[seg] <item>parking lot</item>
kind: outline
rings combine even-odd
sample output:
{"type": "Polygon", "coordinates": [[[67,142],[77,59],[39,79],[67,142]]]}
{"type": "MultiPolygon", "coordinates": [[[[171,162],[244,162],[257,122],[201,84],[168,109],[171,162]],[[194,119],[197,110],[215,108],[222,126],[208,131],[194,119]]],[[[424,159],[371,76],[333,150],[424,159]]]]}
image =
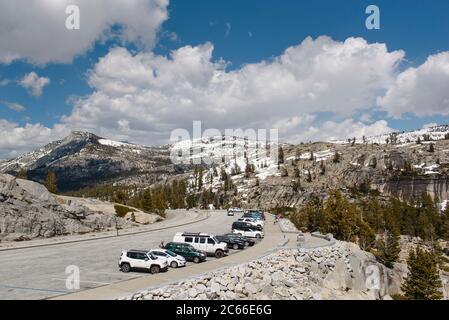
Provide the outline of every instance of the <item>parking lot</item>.
{"type": "MultiPolygon", "coordinates": [[[[66,267],[73,265],[79,267],[80,273],[80,291],[149,275],[148,273],[136,272],[124,273],[120,272],[117,265],[121,251],[129,249],[142,249],[146,250],[158,247],[161,241],[170,242],[176,232],[203,232],[211,234],[222,234],[230,232],[232,223],[237,220],[240,216],[228,217],[225,211],[213,211],[208,219],[190,225],[145,233],[106,239],[100,239],[84,242],[63,244],[54,246],[33,248],[0,252],[0,299],[43,299],[71,293],[78,291],[66,289],[66,267]]],[[[230,250],[229,254],[233,255],[239,250],[230,250]]],[[[164,277],[164,273],[150,276],[159,277],[164,277]]],[[[206,262],[216,259],[215,258],[209,256],[206,262]]],[[[193,264],[189,262],[185,268],[189,268],[193,264]]]]}

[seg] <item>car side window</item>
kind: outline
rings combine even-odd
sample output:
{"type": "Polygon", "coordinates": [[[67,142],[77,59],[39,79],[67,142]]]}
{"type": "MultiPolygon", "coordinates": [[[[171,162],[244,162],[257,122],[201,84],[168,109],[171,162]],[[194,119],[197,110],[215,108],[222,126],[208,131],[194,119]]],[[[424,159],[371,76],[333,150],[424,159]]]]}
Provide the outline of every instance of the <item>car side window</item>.
{"type": "Polygon", "coordinates": [[[194,242],[197,243],[199,243],[199,239],[200,238],[196,237],[194,242]]]}
{"type": "Polygon", "coordinates": [[[144,260],[148,258],[148,256],[146,254],[142,253],[138,253],[137,255],[137,259],[144,260]]]}
{"type": "Polygon", "coordinates": [[[191,237],[186,237],[185,240],[185,242],[190,243],[194,242],[193,241],[193,238],[191,237]]]}
{"type": "Polygon", "coordinates": [[[133,252],[128,252],[127,255],[128,258],[135,259],[135,256],[133,252]]]}
{"type": "Polygon", "coordinates": [[[213,239],[209,238],[208,237],[208,242],[207,240],[208,244],[215,244],[215,241],[213,239]]]}
{"type": "Polygon", "coordinates": [[[161,252],[157,251],[153,251],[152,254],[158,256],[163,256],[165,255],[161,252]]]}
{"type": "Polygon", "coordinates": [[[205,244],[206,242],[206,238],[201,238],[199,239],[201,244],[205,244]]]}

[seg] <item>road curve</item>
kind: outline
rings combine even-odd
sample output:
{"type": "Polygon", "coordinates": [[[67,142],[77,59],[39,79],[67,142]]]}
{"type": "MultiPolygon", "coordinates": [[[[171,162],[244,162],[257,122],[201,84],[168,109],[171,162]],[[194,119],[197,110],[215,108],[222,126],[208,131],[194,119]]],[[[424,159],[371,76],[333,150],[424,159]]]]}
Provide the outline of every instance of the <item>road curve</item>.
{"type": "Polygon", "coordinates": [[[127,249],[147,249],[156,248],[162,240],[167,242],[172,240],[174,233],[186,231],[199,232],[205,232],[217,234],[230,231],[231,225],[235,218],[227,216],[225,211],[215,211],[210,214],[210,218],[184,226],[177,226],[145,233],[125,235],[120,237],[96,239],[95,240],[16,250],[0,251],[0,299],[44,299],[74,292],[66,288],[66,268],[73,265],[79,267],[80,273],[80,291],[96,287],[144,276],[146,273],[137,273],[123,274],[118,270],[117,263],[121,251],[127,249]]]}

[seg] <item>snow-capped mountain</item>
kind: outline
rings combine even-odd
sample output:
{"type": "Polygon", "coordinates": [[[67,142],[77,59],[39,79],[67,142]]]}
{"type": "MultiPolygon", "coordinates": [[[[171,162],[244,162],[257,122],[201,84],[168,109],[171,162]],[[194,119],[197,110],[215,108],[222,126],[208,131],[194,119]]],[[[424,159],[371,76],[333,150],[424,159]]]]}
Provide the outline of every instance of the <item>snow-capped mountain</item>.
{"type": "MultiPolygon", "coordinates": [[[[361,137],[356,137],[356,144],[364,143],[373,144],[371,143],[384,144],[391,143],[402,144],[416,142],[419,138],[422,142],[429,141],[435,141],[447,139],[449,138],[449,125],[439,125],[437,126],[429,126],[418,130],[410,131],[395,132],[376,136],[366,137],[365,138],[361,137]]],[[[349,140],[336,140],[331,142],[342,144],[352,143],[352,138],[348,137],[349,140]]]]}
{"type": "Polygon", "coordinates": [[[63,190],[71,190],[86,186],[90,186],[97,183],[128,176],[138,173],[145,174],[157,171],[171,170],[168,148],[155,148],[108,140],[87,132],[72,132],[68,137],[48,144],[34,151],[10,160],[0,162],[0,172],[16,174],[23,168],[27,173],[29,179],[42,182],[50,170],[56,172],[58,179],[58,186],[63,190]]]}

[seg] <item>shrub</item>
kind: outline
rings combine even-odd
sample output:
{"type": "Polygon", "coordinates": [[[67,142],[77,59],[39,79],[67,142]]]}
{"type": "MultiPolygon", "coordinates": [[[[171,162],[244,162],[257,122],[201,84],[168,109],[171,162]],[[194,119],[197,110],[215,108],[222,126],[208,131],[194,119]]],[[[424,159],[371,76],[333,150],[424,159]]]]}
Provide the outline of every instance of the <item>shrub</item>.
{"type": "Polygon", "coordinates": [[[135,210],[131,208],[124,206],[118,205],[114,205],[114,208],[116,212],[116,216],[123,218],[125,217],[127,213],[131,212],[135,212],[135,210]]]}

